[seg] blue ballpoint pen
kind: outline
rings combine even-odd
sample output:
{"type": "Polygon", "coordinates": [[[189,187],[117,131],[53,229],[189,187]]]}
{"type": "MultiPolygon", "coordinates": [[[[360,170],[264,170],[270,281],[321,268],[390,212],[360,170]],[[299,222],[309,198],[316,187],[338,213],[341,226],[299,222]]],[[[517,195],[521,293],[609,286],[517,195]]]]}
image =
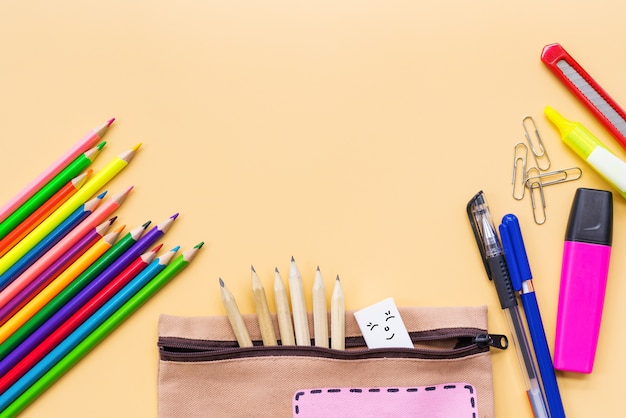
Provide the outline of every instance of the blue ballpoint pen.
{"type": "Polygon", "coordinates": [[[533,285],[531,272],[518,219],[514,214],[507,214],[503,218],[499,228],[511,280],[514,290],[519,293],[522,303],[535,353],[549,412],[552,418],[565,418],[565,413],[549,348],[542,321],[536,296],[533,285]]]}
{"type": "Polygon", "coordinates": [[[520,312],[516,295],[511,282],[504,252],[489,210],[484,194],[481,190],[469,201],[466,208],[468,216],[488,278],[494,283],[499,300],[511,331],[511,336],[520,365],[526,388],[526,392],[535,418],[545,418],[549,417],[548,411],[535,366],[535,361],[526,334],[524,323],[520,312]]]}

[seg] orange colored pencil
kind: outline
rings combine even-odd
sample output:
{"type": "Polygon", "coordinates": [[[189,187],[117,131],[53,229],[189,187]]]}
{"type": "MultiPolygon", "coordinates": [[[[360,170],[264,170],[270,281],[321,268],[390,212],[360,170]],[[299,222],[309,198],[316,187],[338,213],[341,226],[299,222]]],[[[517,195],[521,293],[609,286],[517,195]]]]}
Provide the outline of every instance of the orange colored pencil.
{"type": "Polygon", "coordinates": [[[94,169],[90,169],[76,177],[69,182],[52,196],[42,205],[0,241],[0,257],[10,250],[16,244],[29,233],[62,204],[81,188],[86,182],[88,178],[92,173],[94,169]]]}
{"type": "Polygon", "coordinates": [[[89,216],[32,264],[28,269],[21,274],[0,292],[0,307],[2,307],[44,271],[48,267],[90,230],[102,222],[116,210],[117,210],[132,189],[131,187],[113,196],[105,202],[89,216]]]}
{"type": "Polygon", "coordinates": [[[5,323],[0,328],[0,344],[4,341],[45,306],[50,301],[100,257],[114,245],[125,226],[121,226],[116,230],[107,234],[98,241],[32,299],[5,323]]]}

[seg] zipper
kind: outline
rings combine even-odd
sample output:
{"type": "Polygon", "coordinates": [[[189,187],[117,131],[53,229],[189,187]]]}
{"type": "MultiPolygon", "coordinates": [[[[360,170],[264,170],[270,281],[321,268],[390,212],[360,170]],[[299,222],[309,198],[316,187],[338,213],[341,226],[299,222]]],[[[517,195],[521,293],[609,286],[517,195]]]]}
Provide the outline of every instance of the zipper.
{"type": "Polygon", "coordinates": [[[459,358],[488,351],[491,347],[503,350],[508,347],[508,340],[505,335],[497,334],[490,334],[483,330],[472,328],[447,328],[443,329],[409,333],[413,342],[421,345],[420,348],[384,348],[368,349],[362,337],[346,337],[346,350],[337,350],[314,346],[263,346],[261,341],[253,341],[253,347],[238,347],[236,341],[199,340],[175,337],[159,337],[158,343],[161,360],[167,361],[190,362],[201,362],[254,357],[277,356],[317,357],[322,358],[352,360],[376,358],[389,358],[448,359],[459,358]],[[434,343],[447,342],[454,343],[453,348],[422,347],[434,343]]]}

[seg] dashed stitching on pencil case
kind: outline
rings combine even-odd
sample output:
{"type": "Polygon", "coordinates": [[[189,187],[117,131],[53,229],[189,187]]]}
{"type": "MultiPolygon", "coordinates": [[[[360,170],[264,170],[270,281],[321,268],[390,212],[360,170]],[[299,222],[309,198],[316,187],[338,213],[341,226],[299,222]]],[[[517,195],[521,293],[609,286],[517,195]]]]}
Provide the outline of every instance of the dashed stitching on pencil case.
{"type": "MultiPolygon", "coordinates": [[[[306,391],[298,391],[294,397],[296,402],[299,401],[302,396],[306,395],[306,391]]],[[[401,388],[386,388],[386,393],[401,393],[401,388]]],[[[470,385],[464,385],[463,388],[467,390],[470,395],[474,395],[474,388],[470,385]]],[[[339,393],[343,390],[339,388],[331,388],[326,390],[326,393],[339,393]]],[[[471,396],[469,400],[472,410],[476,408],[475,396],[471,396]]],[[[310,389],[309,394],[322,394],[325,392],[321,389],[310,389]]],[[[363,393],[363,389],[359,388],[346,389],[351,393],[363,393]]],[[[419,389],[415,387],[410,387],[405,389],[406,392],[411,393],[416,393],[419,389]]],[[[441,389],[447,390],[452,389],[456,389],[458,385],[444,385],[441,389]]],[[[371,388],[366,391],[372,393],[379,393],[383,390],[379,388],[371,388]]],[[[437,390],[436,386],[423,387],[425,391],[430,392],[437,390]]],[[[296,404],[294,408],[296,415],[300,413],[299,405],[296,404]]],[[[472,418],[476,418],[477,416],[476,412],[472,412],[472,418]]]]}

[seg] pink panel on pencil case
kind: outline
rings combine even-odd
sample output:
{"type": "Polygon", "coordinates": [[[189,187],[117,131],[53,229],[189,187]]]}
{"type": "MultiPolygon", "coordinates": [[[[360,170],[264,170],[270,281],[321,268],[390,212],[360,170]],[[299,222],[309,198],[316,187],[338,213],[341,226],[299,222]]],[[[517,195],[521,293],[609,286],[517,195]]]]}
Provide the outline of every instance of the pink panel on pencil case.
{"type": "Polygon", "coordinates": [[[451,383],[431,386],[407,387],[350,388],[328,388],[306,389],[296,391],[293,400],[293,418],[339,417],[344,418],[414,418],[418,417],[439,418],[474,418],[478,417],[475,388],[471,385],[464,383],[451,383]]]}

